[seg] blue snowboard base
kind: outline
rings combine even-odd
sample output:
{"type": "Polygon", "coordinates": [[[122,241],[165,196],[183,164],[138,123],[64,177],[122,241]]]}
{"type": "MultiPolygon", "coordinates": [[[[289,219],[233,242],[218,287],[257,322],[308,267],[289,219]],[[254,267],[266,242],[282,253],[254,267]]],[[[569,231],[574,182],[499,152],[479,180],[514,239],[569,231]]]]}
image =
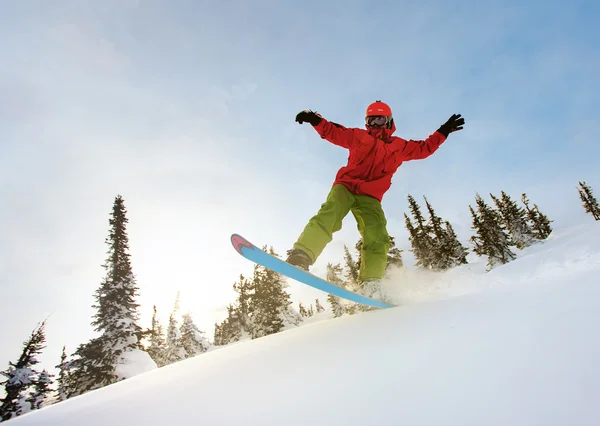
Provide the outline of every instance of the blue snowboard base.
{"type": "Polygon", "coordinates": [[[363,296],[340,287],[333,284],[267,253],[260,249],[238,234],[231,235],[231,243],[237,252],[249,260],[290,278],[338,297],[343,298],[358,303],[379,308],[388,308],[396,306],[363,296]]]}

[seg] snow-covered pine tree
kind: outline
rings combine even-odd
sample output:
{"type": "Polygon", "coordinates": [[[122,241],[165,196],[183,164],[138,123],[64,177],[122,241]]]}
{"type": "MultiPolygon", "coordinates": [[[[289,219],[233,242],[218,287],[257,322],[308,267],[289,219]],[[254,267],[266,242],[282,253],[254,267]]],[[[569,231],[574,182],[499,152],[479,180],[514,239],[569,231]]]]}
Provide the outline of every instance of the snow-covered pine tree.
{"type": "Polygon", "coordinates": [[[427,269],[431,268],[432,262],[432,254],[434,250],[434,244],[430,234],[430,230],[421,212],[420,207],[412,196],[408,195],[409,208],[415,223],[414,224],[406,213],[404,214],[406,227],[409,232],[409,240],[411,243],[416,262],[416,266],[427,269]]]}
{"type": "Polygon", "coordinates": [[[71,398],[108,385],[114,383],[118,380],[115,371],[115,359],[114,355],[110,349],[111,343],[104,333],[100,336],[95,338],[84,344],[80,344],[72,355],[72,359],[67,362],[67,398],[71,398]]]}
{"type": "Polygon", "coordinates": [[[510,236],[512,243],[519,249],[523,249],[531,245],[535,239],[532,229],[527,220],[527,212],[514,201],[510,197],[505,191],[501,191],[501,197],[499,198],[490,193],[490,195],[496,206],[501,218],[501,223],[510,236]]]}
{"type": "Polygon", "coordinates": [[[219,324],[215,322],[214,341],[214,346],[222,346],[239,341],[242,337],[242,329],[240,325],[240,320],[236,308],[231,304],[227,306],[228,316],[219,324]]]}
{"type": "Polygon", "coordinates": [[[126,226],[128,222],[123,196],[118,195],[114,201],[109,223],[109,234],[105,242],[108,246],[108,255],[103,266],[106,272],[106,276],[95,293],[95,302],[93,306],[96,310],[92,323],[95,331],[100,333],[99,337],[79,346],[74,355],[74,359],[70,364],[69,383],[70,397],[128,378],[117,371],[118,365],[125,363],[129,352],[143,350],[141,342],[142,330],[137,323],[139,319],[138,304],[135,299],[138,295],[138,288],[131,266],[129,250],[129,242],[126,226]]]}
{"type": "Polygon", "coordinates": [[[510,249],[510,239],[501,225],[501,218],[499,213],[486,204],[481,196],[477,193],[476,200],[478,209],[477,213],[471,206],[469,206],[473,219],[473,228],[476,232],[476,235],[471,237],[474,247],[474,252],[480,256],[487,256],[488,260],[487,264],[490,270],[499,264],[504,264],[515,259],[515,255],[510,249]]]}
{"type": "Polygon", "coordinates": [[[254,289],[252,281],[241,275],[239,282],[233,284],[233,289],[238,295],[235,303],[227,306],[228,315],[224,321],[220,324],[215,324],[214,341],[214,345],[221,346],[238,341],[250,335],[251,321],[251,308],[250,301],[254,293],[254,289]]]}
{"type": "Polygon", "coordinates": [[[109,221],[110,227],[109,236],[106,242],[109,246],[108,257],[104,265],[107,275],[95,293],[96,303],[93,307],[97,309],[92,323],[96,331],[104,333],[112,346],[110,349],[118,359],[125,351],[141,348],[140,336],[142,329],[137,323],[139,319],[138,309],[140,305],[135,301],[138,294],[138,287],[131,266],[129,250],[129,240],[126,228],[128,221],[123,197],[119,195],[115,199],[111,217],[109,221]]]}
{"type": "Polygon", "coordinates": [[[181,344],[179,329],[179,324],[177,319],[173,313],[172,313],[169,318],[167,329],[166,338],[165,365],[167,365],[180,361],[184,359],[184,350],[181,344]]]}
{"type": "Polygon", "coordinates": [[[596,198],[594,197],[592,188],[585,182],[579,182],[579,186],[578,191],[586,213],[591,214],[596,221],[600,220],[600,206],[596,198]]]}
{"type": "Polygon", "coordinates": [[[317,314],[324,311],[324,309],[320,302],[318,298],[316,298],[315,301],[315,306],[316,312],[317,314]]]}
{"type": "Polygon", "coordinates": [[[182,324],[180,328],[181,342],[185,352],[184,358],[189,358],[203,353],[209,350],[210,345],[203,331],[200,330],[193,320],[191,313],[182,314],[182,324]]]}
{"type": "MultiPolygon", "coordinates": [[[[344,287],[344,281],[342,277],[342,268],[340,264],[334,265],[328,262],[327,267],[326,280],[331,283],[340,287],[344,287]]],[[[329,294],[328,293],[327,299],[331,307],[332,311],[334,317],[338,317],[342,316],[345,312],[344,308],[339,297],[329,294]]]]}
{"type": "Polygon", "coordinates": [[[168,365],[183,360],[185,357],[185,350],[183,347],[181,340],[180,328],[178,319],[180,306],[180,293],[178,292],[176,296],[173,310],[169,318],[166,335],[166,349],[164,353],[166,365],[168,365]]]}
{"type": "Polygon", "coordinates": [[[24,342],[22,352],[17,362],[9,362],[9,366],[7,370],[0,372],[7,380],[0,382],[5,388],[5,397],[0,400],[0,421],[5,421],[26,413],[35,408],[27,401],[29,393],[36,384],[39,373],[33,367],[40,362],[37,358],[45,347],[46,340],[45,331],[45,320],[33,330],[28,340],[24,342]]]}
{"type": "Polygon", "coordinates": [[[534,237],[539,240],[543,240],[549,237],[553,229],[550,224],[552,221],[548,219],[548,217],[541,213],[536,203],[531,209],[529,206],[529,200],[524,192],[522,195],[522,201],[525,206],[527,212],[527,216],[532,228],[534,237]]]}
{"type": "MultiPolygon", "coordinates": [[[[285,290],[287,287],[287,283],[282,275],[260,265],[255,265],[253,283],[254,291],[249,304],[249,309],[252,314],[252,319],[251,336],[253,339],[276,333],[282,330],[287,325],[297,325],[302,321],[301,317],[293,308],[289,293],[285,290]]],[[[278,257],[271,246],[268,252],[273,256],[278,257]]],[[[268,247],[264,246],[262,250],[266,251],[268,247]]]]}
{"type": "Polygon", "coordinates": [[[252,281],[247,279],[242,274],[240,277],[239,282],[233,284],[233,290],[237,293],[236,306],[236,317],[239,324],[240,332],[241,334],[248,333],[250,328],[250,324],[251,310],[250,301],[255,292],[252,281]]]}
{"type": "Polygon", "coordinates": [[[59,370],[57,381],[57,390],[56,388],[57,396],[57,400],[60,402],[67,400],[68,394],[67,388],[68,386],[68,363],[67,359],[66,346],[63,346],[61,356],[61,363],[55,367],[59,370]]]}
{"type": "Polygon", "coordinates": [[[32,410],[39,409],[45,406],[50,400],[51,395],[53,391],[51,387],[53,383],[53,376],[47,370],[43,370],[38,376],[35,380],[32,391],[31,391],[27,400],[30,404],[32,410]]]}
{"type": "Polygon", "coordinates": [[[151,328],[148,334],[149,342],[147,352],[157,365],[159,367],[167,365],[166,358],[166,351],[167,349],[165,331],[158,317],[156,304],[153,308],[153,314],[151,322],[151,328]]]}
{"type": "Polygon", "coordinates": [[[299,304],[299,308],[298,306],[299,314],[304,318],[308,317],[308,312],[304,306],[300,301],[299,304]]]}
{"type": "Polygon", "coordinates": [[[414,219],[414,224],[406,213],[404,214],[406,226],[410,234],[409,238],[416,261],[416,266],[426,269],[437,271],[441,271],[458,265],[467,263],[466,258],[468,251],[459,241],[452,227],[448,221],[444,221],[436,213],[428,199],[424,196],[426,207],[429,214],[429,218],[427,222],[421,212],[420,207],[412,196],[408,195],[408,199],[411,213],[414,219]]]}
{"type": "Polygon", "coordinates": [[[429,219],[427,223],[427,227],[430,237],[429,241],[430,247],[428,261],[430,270],[439,271],[445,270],[453,266],[451,259],[451,248],[446,246],[448,235],[446,230],[444,229],[442,220],[436,213],[428,199],[424,196],[424,198],[429,215],[429,219]]]}
{"type": "Polygon", "coordinates": [[[442,245],[444,248],[450,267],[458,266],[459,265],[468,263],[467,260],[468,250],[459,240],[450,222],[446,221],[445,224],[445,234],[443,238],[446,239],[442,245]]]}

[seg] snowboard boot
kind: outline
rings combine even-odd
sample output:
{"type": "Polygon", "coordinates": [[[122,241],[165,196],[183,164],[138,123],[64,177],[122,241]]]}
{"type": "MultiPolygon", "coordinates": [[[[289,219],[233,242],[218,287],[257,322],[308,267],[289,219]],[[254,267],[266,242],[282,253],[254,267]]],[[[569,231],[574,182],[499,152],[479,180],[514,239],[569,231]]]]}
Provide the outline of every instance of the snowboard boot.
{"type": "Polygon", "coordinates": [[[287,263],[300,268],[308,272],[309,267],[312,263],[312,261],[308,254],[303,251],[299,249],[292,249],[287,251],[287,256],[286,263],[287,263]]]}

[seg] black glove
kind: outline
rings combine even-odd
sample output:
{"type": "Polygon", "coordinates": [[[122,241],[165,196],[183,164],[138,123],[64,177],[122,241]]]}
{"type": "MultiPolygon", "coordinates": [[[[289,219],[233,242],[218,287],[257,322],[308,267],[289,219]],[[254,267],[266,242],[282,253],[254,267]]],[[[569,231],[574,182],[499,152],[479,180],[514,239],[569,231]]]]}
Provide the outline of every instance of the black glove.
{"type": "Polygon", "coordinates": [[[308,110],[304,110],[297,114],[296,117],[295,121],[301,124],[305,122],[307,122],[314,126],[315,126],[320,123],[322,117],[318,114],[312,111],[308,110]]]}
{"type": "Polygon", "coordinates": [[[460,114],[453,114],[448,120],[448,121],[441,126],[437,131],[441,133],[446,137],[451,133],[455,131],[462,130],[465,123],[464,117],[463,119],[460,114]]]}

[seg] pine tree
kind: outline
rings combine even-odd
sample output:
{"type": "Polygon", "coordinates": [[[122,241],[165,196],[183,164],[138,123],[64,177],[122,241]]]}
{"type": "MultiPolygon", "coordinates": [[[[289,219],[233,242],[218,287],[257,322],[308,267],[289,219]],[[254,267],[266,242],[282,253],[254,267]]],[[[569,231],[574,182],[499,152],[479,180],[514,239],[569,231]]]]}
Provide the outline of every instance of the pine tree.
{"type": "Polygon", "coordinates": [[[253,282],[241,275],[238,283],[234,283],[233,288],[238,295],[235,303],[227,306],[228,315],[224,321],[220,324],[215,324],[214,343],[217,346],[221,346],[238,341],[250,335],[251,323],[252,307],[250,302],[254,294],[253,282]]]}
{"type": "Polygon", "coordinates": [[[315,301],[315,305],[316,313],[319,313],[324,311],[324,309],[320,302],[318,298],[316,298],[315,301]]]}
{"type": "Polygon", "coordinates": [[[173,310],[169,318],[166,336],[166,349],[164,353],[165,361],[166,365],[174,363],[183,360],[185,357],[185,350],[183,347],[181,340],[180,328],[178,319],[180,306],[180,293],[178,292],[176,296],[173,310]]]}
{"type": "Polygon", "coordinates": [[[69,381],[69,396],[73,396],[117,382],[126,378],[119,375],[116,369],[119,364],[123,363],[127,352],[143,348],[141,344],[142,330],[137,323],[139,319],[138,310],[139,306],[135,300],[138,295],[138,289],[130,261],[129,244],[126,226],[128,222],[123,198],[119,194],[114,201],[111,216],[109,220],[109,235],[105,241],[108,246],[107,258],[103,266],[107,274],[95,294],[96,303],[92,306],[96,309],[92,323],[95,331],[99,332],[100,336],[78,347],[70,364],[69,381]]]}
{"type": "Polygon", "coordinates": [[[430,218],[426,221],[413,197],[408,196],[411,213],[414,218],[415,223],[413,223],[407,214],[404,215],[407,229],[410,235],[409,239],[416,259],[416,265],[419,267],[436,271],[441,271],[458,265],[467,263],[466,258],[468,251],[459,241],[452,227],[448,221],[443,221],[436,213],[428,199],[424,196],[426,207],[430,218]]]}
{"type": "Polygon", "coordinates": [[[63,346],[61,357],[61,363],[55,367],[59,370],[59,373],[57,383],[57,398],[59,402],[65,401],[67,399],[68,393],[67,389],[68,385],[68,366],[66,350],[66,346],[63,346]]]}
{"type": "Polygon", "coordinates": [[[445,251],[445,256],[447,256],[448,262],[449,267],[457,266],[463,264],[467,264],[468,249],[461,244],[450,222],[446,221],[445,224],[445,233],[443,246],[445,251]]]}
{"type": "Polygon", "coordinates": [[[442,271],[461,264],[466,264],[467,250],[459,241],[452,227],[448,221],[443,221],[435,212],[431,204],[426,197],[424,197],[429,216],[427,227],[430,234],[429,243],[430,247],[428,261],[430,269],[437,271],[442,271]]]}
{"type": "MultiPolygon", "coordinates": [[[[254,289],[254,293],[249,304],[249,309],[252,314],[252,318],[251,337],[254,339],[279,332],[288,324],[298,325],[301,321],[300,315],[292,308],[291,303],[290,296],[285,289],[287,285],[282,275],[260,265],[256,265],[254,271],[253,285],[254,289]]],[[[269,254],[278,258],[272,247],[269,250],[269,254]]],[[[268,250],[265,246],[263,250],[268,250]]]]}
{"type": "Polygon", "coordinates": [[[32,410],[39,409],[45,406],[49,400],[52,392],[51,386],[53,382],[53,376],[47,370],[43,370],[36,379],[34,383],[34,390],[30,394],[26,401],[30,403],[32,410]]]}
{"type": "Polygon", "coordinates": [[[105,333],[113,347],[111,348],[116,356],[129,349],[141,348],[139,337],[142,328],[137,324],[139,317],[138,310],[139,306],[135,300],[138,295],[138,289],[130,261],[129,244],[126,226],[128,222],[123,198],[119,195],[115,200],[111,217],[109,221],[111,228],[106,242],[109,246],[108,257],[104,265],[107,275],[95,295],[96,303],[93,307],[97,309],[92,323],[96,331],[105,333]]]}
{"type": "Polygon", "coordinates": [[[430,233],[430,228],[422,214],[419,206],[411,195],[408,195],[409,207],[411,213],[414,221],[414,224],[406,213],[404,214],[406,227],[409,232],[409,240],[411,244],[416,261],[416,266],[427,269],[431,268],[433,261],[434,243],[430,233]]]}
{"type": "Polygon", "coordinates": [[[187,313],[182,316],[182,324],[180,330],[181,340],[181,344],[185,352],[184,358],[189,358],[203,353],[209,350],[210,345],[204,334],[198,327],[193,320],[191,313],[187,313]]]}
{"type": "Polygon", "coordinates": [[[521,207],[507,195],[505,191],[501,191],[501,197],[499,198],[490,193],[490,195],[496,206],[501,218],[501,223],[510,236],[512,244],[519,249],[523,249],[531,245],[535,239],[533,231],[527,220],[527,211],[521,207]]]}
{"type": "Polygon", "coordinates": [[[592,189],[586,182],[579,182],[579,186],[578,191],[586,213],[591,214],[596,221],[600,220],[600,206],[596,198],[594,197],[592,189]]]}
{"type": "Polygon", "coordinates": [[[491,269],[500,263],[503,264],[515,259],[515,255],[509,248],[510,240],[502,226],[500,214],[486,204],[478,193],[476,197],[478,212],[469,206],[473,219],[473,228],[478,235],[470,237],[474,247],[474,252],[480,256],[487,256],[488,260],[487,266],[491,269]]]}
{"type": "Polygon", "coordinates": [[[529,208],[529,200],[524,192],[522,195],[522,201],[525,206],[527,212],[527,216],[532,228],[534,237],[539,240],[543,240],[549,237],[552,231],[552,228],[550,224],[552,221],[548,219],[548,217],[542,214],[538,208],[537,204],[534,204],[533,208],[529,208]]]}
{"type": "Polygon", "coordinates": [[[299,314],[303,317],[305,318],[309,316],[308,313],[308,312],[304,306],[300,301],[299,304],[299,314]]]}
{"type": "Polygon", "coordinates": [[[179,324],[177,319],[173,313],[169,316],[169,319],[166,336],[166,342],[165,361],[167,365],[180,361],[184,358],[184,350],[181,344],[179,329],[179,324]]]}
{"type": "Polygon", "coordinates": [[[241,332],[248,332],[250,327],[251,307],[250,302],[254,293],[254,289],[251,281],[247,279],[242,275],[240,275],[240,279],[238,283],[234,283],[233,288],[238,295],[236,301],[236,316],[239,326],[241,332]]]}
{"type": "Polygon", "coordinates": [[[214,339],[214,344],[217,346],[222,346],[239,341],[242,337],[242,333],[243,331],[240,325],[240,320],[238,316],[236,308],[231,304],[227,306],[228,316],[221,324],[215,324],[214,339]]]}
{"type": "Polygon", "coordinates": [[[115,359],[114,355],[110,349],[110,342],[105,334],[104,334],[84,344],[79,345],[68,364],[67,398],[71,398],[116,382],[119,379],[115,373],[115,359]]]}
{"type": "MultiPolygon", "coordinates": [[[[327,269],[326,280],[331,283],[338,286],[343,287],[344,283],[342,276],[342,268],[340,264],[334,265],[328,262],[327,269]]],[[[327,299],[331,307],[332,311],[334,317],[341,317],[345,312],[344,308],[339,297],[335,296],[331,294],[327,294],[327,299]]]]}
{"type": "Polygon", "coordinates": [[[22,352],[17,362],[9,362],[9,366],[7,370],[0,372],[7,380],[0,382],[5,388],[5,395],[4,399],[0,399],[0,420],[5,421],[18,416],[24,414],[38,407],[32,407],[30,402],[27,401],[31,389],[35,387],[40,373],[36,371],[33,367],[39,363],[37,357],[45,347],[46,340],[45,333],[45,320],[33,331],[27,341],[24,342],[22,352]]]}
{"type": "Polygon", "coordinates": [[[147,351],[159,368],[167,364],[166,357],[166,353],[167,349],[166,340],[164,329],[158,318],[156,304],[153,308],[153,313],[149,335],[149,346],[147,351]]]}

